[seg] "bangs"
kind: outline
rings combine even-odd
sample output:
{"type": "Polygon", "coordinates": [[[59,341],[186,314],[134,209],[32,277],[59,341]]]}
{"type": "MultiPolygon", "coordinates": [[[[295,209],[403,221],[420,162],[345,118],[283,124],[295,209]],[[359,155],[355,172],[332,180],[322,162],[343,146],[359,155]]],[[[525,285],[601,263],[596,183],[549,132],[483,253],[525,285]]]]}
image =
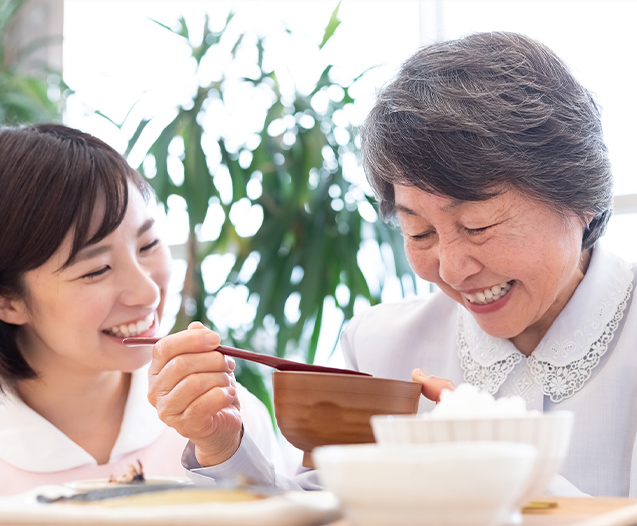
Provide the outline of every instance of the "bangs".
{"type": "Polygon", "coordinates": [[[147,203],[151,195],[148,186],[138,173],[131,168],[125,161],[105,155],[100,151],[94,151],[86,176],[79,178],[76,188],[77,194],[76,199],[77,207],[74,213],[69,211],[71,215],[69,229],[73,229],[73,244],[68,258],[64,266],[68,266],[76,257],[79,251],[90,245],[97,243],[116,230],[123,220],[126,214],[129,195],[129,181],[140,190],[147,203]],[[101,212],[101,217],[96,217],[97,210],[101,212]]]}
{"type": "Polygon", "coordinates": [[[65,267],[72,263],[79,252],[86,247],[99,242],[115,230],[122,222],[126,213],[128,200],[128,191],[127,178],[124,176],[116,178],[112,177],[98,177],[94,174],[84,180],[92,184],[80,192],[82,199],[78,201],[78,205],[70,226],[74,230],[73,243],[69,256],[64,265],[65,267]],[[95,215],[98,210],[103,210],[101,219],[96,223],[95,215]]]}

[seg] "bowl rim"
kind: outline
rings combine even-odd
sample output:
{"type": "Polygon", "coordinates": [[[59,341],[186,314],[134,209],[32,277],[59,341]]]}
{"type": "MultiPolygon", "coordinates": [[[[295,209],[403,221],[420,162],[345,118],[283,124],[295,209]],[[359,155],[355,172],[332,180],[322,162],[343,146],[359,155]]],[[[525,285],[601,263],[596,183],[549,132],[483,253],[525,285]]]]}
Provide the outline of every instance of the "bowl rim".
{"type": "Polygon", "coordinates": [[[501,441],[484,439],[485,440],[463,440],[444,442],[418,443],[406,444],[391,443],[339,444],[319,446],[312,451],[318,464],[322,460],[329,459],[336,462],[347,461],[375,460],[380,459],[390,460],[394,462],[444,461],[458,459],[465,460],[475,458],[481,460],[485,457],[477,457],[476,452],[483,455],[498,457],[504,456],[509,457],[528,456],[532,457],[532,463],[536,463],[538,456],[538,448],[532,444],[510,440],[501,441]]]}
{"type": "Polygon", "coordinates": [[[297,385],[280,385],[280,380],[284,378],[293,378],[297,379],[309,376],[328,380],[348,379],[342,384],[343,388],[338,391],[347,392],[352,391],[356,392],[356,385],[367,384],[373,385],[377,388],[384,384],[389,387],[390,386],[398,390],[396,393],[378,393],[379,396],[397,396],[404,397],[407,393],[411,397],[415,397],[419,398],[421,394],[421,384],[415,381],[392,378],[388,378],[372,376],[363,376],[343,374],[306,371],[280,371],[276,370],[273,374],[272,379],[272,383],[273,389],[304,391],[334,391],[334,385],[309,388],[305,382],[301,382],[297,385]]]}
{"type": "Polygon", "coordinates": [[[574,419],[574,412],[570,410],[558,410],[554,411],[531,413],[526,415],[510,416],[505,415],[499,416],[433,416],[428,413],[405,414],[387,415],[377,414],[371,416],[372,425],[376,422],[404,421],[421,423],[440,422],[490,422],[513,421],[548,420],[570,420],[574,419]]]}
{"type": "Polygon", "coordinates": [[[281,370],[273,370],[273,376],[299,376],[332,377],[336,377],[350,379],[354,381],[371,381],[375,382],[380,381],[388,381],[394,383],[411,384],[422,385],[417,382],[410,380],[377,376],[372,376],[354,375],[337,373],[314,371],[303,371],[281,370]]]}

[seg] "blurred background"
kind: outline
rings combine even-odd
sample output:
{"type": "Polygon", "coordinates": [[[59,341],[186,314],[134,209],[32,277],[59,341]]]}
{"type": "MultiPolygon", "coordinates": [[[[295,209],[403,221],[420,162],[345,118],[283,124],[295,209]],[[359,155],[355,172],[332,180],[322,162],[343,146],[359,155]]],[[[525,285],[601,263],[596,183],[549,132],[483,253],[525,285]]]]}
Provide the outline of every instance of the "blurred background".
{"type": "MultiPolygon", "coordinates": [[[[429,285],[414,277],[405,261],[400,233],[377,220],[373,199],[358,161],[357,129],[381,87],[405,58],[423,44],[476,31],[503,30],[522,32],[545,43],[559,54],[600,101],[616,182],[616,209],[604,241],[629,260],[637,259],[637,179],[631,153],[637,138],[637,109],[632,96],[636,80],[632,27],[637,19],[637,2],[627,0],[267,0],[0,0],[0,123],[56,120],[96,135],[121,151],[155,188],[165,232],[175,258],[175,272],[162,333],[183,328],[192,318],[204,321],[220,333],[227,344],[304,361],[339,365],[338,334],[354,313],[376,303],[430,292],[429,285]]],[[[242,362],[238,378],[271,408],[269,370],[242,362]]]]}

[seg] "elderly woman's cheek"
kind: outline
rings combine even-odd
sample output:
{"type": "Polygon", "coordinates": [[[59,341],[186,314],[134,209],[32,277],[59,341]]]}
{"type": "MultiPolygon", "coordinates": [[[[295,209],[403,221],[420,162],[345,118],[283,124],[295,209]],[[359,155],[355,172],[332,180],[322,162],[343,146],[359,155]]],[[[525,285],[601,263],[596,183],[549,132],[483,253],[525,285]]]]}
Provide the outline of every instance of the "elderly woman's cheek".
{"type": "Polygon", "coordinates": [[[405,243],[405,253],[411,267],[418,277],[430,282],[438,282],[440,279],[438,271],[439,267],[439,262],[433,250],[429,248],[418,247],[416,244],[405,243]]]}

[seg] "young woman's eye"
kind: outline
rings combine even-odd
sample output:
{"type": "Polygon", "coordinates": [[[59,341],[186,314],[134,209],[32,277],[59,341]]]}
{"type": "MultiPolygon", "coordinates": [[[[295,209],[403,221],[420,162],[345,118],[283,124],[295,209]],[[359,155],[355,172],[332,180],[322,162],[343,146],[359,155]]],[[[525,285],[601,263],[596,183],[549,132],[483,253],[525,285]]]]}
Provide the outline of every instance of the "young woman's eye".
{"type": "Polygon", "coordinates": [[[110,266],[106,266],[94,271],[89,273],[82,276],[83,279],[94,279],[104,274],[109,270],[110,270],[110,266]]]}
{"type": "Polygon", "coordinates": [[[149,250],[156,246],[160,243],[160,239],[156,239],[141,247],[140,251],[144,252],[149,250]]]}

